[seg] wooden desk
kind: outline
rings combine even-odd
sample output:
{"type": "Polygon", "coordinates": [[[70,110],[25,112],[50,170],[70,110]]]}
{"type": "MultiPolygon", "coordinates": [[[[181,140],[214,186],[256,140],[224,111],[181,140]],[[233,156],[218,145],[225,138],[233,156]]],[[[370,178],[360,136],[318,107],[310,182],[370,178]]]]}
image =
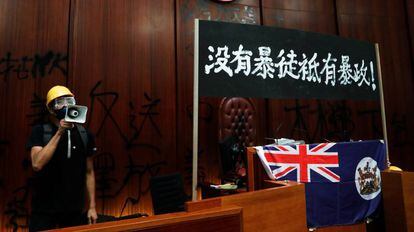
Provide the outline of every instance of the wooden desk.
{"type": "Polygon", "coordinates": [[[242,208],[235,206],[222,206],[220,207],[214,207],[207,209],[194,212],[186,212],[174,213],[152,216],[144,218],[130,219],[126,220],[74,227],[72,227],[56,230],[65,232],[74,231],[102,232],[107,231],[125,231],[166,232],[174,231],[205,232],[215,231],[220,232],[238,232],[242,231],[242,208]]]}
{"type": "Polygon", "coordinates": [[[404,172],[386,171],[381,172],[382,184],[382,189],[384,210],[385,222],[387,231],[399,231],[403,232],[408,231],[414,231],[414,172],[404,172]]]}
{"type": "Polygon", "coordinates": [[[304,185],[299,183],[291,182],[287,185],[282,187],[272,188],[231,195],[186,203],[187,212],[193,212],[219,206],[240,206],[243,210],[243,232],[258,231],[264,232],[269,231],[291,232],[289,231],[307,231],[306,220],[306,211],[305,192],[304,185]]]}

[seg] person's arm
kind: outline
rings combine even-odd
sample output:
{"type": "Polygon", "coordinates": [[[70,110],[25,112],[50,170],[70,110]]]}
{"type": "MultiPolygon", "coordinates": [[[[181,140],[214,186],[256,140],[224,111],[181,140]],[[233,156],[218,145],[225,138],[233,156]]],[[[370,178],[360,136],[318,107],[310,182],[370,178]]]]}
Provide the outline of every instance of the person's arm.
{"type": "Polygon", "coordinates": [[[71,123],[67,123],[62,120],[58,129],[54,136],[51,139],[46,146],[42,147],[43,146],[33,146],[31,149],[31,156],[32,166],[34,171],[39,171],[49,162],[53,155],[56,149],[61,137],[65,131],[67,129],[72,127],[74,125],[71,123]]]}
{"type": "Polygon", "coordinates": [[[87,160],[86,180],[86,184],[89,200],[89,207],[87,215],[89,224],[93,224],[96,223],[97,217],[96,207],[95,196],[95,178],[93,164],[93,159],[90,157],[88,157],[87,160]]]}

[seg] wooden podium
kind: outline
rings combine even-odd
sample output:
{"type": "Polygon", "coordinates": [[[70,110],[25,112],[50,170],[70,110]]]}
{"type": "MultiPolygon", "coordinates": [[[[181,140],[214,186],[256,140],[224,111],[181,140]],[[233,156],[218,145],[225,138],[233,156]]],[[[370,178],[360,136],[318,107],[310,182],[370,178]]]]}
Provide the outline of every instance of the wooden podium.
{"type": "Polygon", "coordinates": [[[299,183],[294,182],[284,185],[280,183],[273,184],[270,180],[267,184],[269,188],[260,190],[231,195],[186,203],[187,212],[193,213],[202,210],[218,207],[238,207],[242,208],[242,227],[244,232],[253,232],[257,231],[266,232],[278,231],[282,232],[301,231],[308,231],[306,224],[306,206],[304,185],[299,183]],[[278,187],[271,187],[276,185],[278,187]]]}
{"type": "Polygon", "coordinates": [[[385,222],[387,231],[399,231],[403,232],[408,231],[414,231],[414,172],[405,172],[387,171],[381,172],[382,182],[383,204],[384,208],[385,222]]]}

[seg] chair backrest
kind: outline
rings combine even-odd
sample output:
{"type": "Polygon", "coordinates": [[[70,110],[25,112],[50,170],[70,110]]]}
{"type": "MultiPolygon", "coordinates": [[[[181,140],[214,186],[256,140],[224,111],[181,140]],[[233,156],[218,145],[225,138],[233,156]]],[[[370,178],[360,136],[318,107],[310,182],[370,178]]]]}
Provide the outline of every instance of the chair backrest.
{"type": "Polygon", "coordinates": [[[244,147],[254,146],[256,142],[256,119],[256,113],[255,108],[252,101],[247,98],[234,97],[232,98],[223,98],[220,104],[219,111],[219,140],[222,141],[229,137],[233,136],[238,139],[240,145],[244,147]]]}
{"type": "Polygon", "coordinates": [[[184,191],[184,187],[181,173],[175,173],[173,174],[151,177],[150,182],[150,187],[152,199],[153,209],[155,215],[159,214],[175,212],[184,211],[184,204],[186,200],[186,196],[184,191]]]}

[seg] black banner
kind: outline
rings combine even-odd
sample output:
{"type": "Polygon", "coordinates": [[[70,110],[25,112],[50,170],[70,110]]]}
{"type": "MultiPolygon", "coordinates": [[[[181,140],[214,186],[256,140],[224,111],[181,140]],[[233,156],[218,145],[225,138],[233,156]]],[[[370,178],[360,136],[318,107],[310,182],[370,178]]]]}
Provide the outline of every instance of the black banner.
{"type": "Polygon", "coordinates": [[[274,98],[306,98],[329,99],[361,99],[374,100],[379,99],[379,87],[374,44],[366,42],[317,33],[271,27],[208,21],[199,20],[199,96],[232,96],[274,98]]]}

